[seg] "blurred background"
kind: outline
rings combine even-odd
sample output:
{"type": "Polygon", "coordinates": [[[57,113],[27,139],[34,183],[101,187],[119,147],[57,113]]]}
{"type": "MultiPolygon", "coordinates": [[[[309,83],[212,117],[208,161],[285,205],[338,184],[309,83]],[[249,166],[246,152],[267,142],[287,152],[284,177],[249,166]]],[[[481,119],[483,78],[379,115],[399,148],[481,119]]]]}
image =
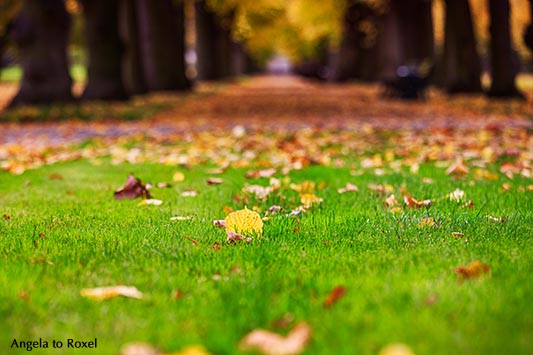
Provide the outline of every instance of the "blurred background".
{"type": "Polygon", "coordinates": [[[0,111],[10,107],[70,101],[124,100],[151,92],[192,90],[199,82],[224,80],[265,72],[281,75],[296,75],[324,82],[368,82],[382,84],[384,96],[406,99],[425,99],[425,89],[430,86],[451,94],[480,93],[488,96],[527,99],[533,92],[532,68],[533,30],[532,22],[533,0],[198,0],[0,0],[0,111]]]}

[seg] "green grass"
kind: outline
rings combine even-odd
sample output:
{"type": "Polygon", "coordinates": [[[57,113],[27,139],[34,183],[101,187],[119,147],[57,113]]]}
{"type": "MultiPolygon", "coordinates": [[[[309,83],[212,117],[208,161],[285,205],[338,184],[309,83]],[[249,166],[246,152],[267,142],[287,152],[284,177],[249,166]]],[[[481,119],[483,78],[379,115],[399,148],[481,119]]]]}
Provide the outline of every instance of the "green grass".
{"type": "MultiPolygon", "coordinates": [[[[87,160],[47,166],[16,176],[0,172],[0,214],[11,218],[0,218],[0,353],[21,354],[27,351],[10,349],[12,339],[98,340],[98,350],[34,349],[31,354],[116,354],[123,343],[143,340],[171,353],[189,344],[203,344],[212,354],[236,354],[238,341],[250,330],[261,327],[285,334],[297,321],[307,321],[313,329],[313,339],[305,354],[376,354],[382,346],[395,342],[407,343],[416,354],[528,354],[531,350],[533,335],[533,290],[532,269],[533,203],[532,192],[517,192],[517,187],[532,184],[530,179],[515,177],[511,193],[500,189],[506,178],[470,183],[471,179],[455,180],[445,175],[444,170],[423,164],[418,175],[404,171],[377,176],[368,172],[356,178],[345,168],[310,167],[289,174],[293,182],[311,180],[327,184],[315,193],[325,201],[296,219],[281,215],[265,222],[263,237],[249,244],[226,244],[224,231],[213,227],[211,221],[224,218],[223,207],[242,208],[244,204],[233,199],[247,182],[244,170],[230,169],[223,176],[225,183],[215,186],[206,186],[206,165],[183,171],[187,179],[167,189],[152,189],[153,196],[164,201],[162,206],[138,206],[138,201],[114,201],[112,192],[123,183],[128,173],[133,172],[147,182],[170,181],[175,167],[154,164],[93,166],[87,160]],[[392,184],[398,196],[403,185],[417,198],[439,199],[459,187],[476,203],[472,210],[461,208],[462,203],[441,199],[428,208],[391,213],[383,204],[383,199],[366,186],[370,183],[392,184]],[[82,288],[117,284],[134,285],[146,295],[142,300],[118,298],[97,303],[79,296],[82,288]],[[491,275],[459,284],[454,269],[477,259],[491,266],[491,275]],[[323,307],[324,298],[338,285],[344,285],[348,293],[329,309],[323,307]],[[335,190],[349,181],[358,184],[360,191],[341,195],[335,190]],[[276,328],[274,320],[289,313],[295,319],[283,328],[276,328]],[[431,216],[441,225],[430,227],[418,227],[419,219],[431,216]],[[179,193],[188,187],[201,191],[197,197],[185,198],[179,193]],[[505,223],[488,222],[486,215],[505,216],[505,223]],[[169,221],[175,215],[193,215],[190,221],[169,221]],[[465,238],[453,239],[451,232],[464,232],[465,238]],[[63,175],[63,181],[48,178],[52,173],[63,175]],[[420,183],[422,177],[433,178],[434,184],[420,183]],[[218,251],[212,250],[216,241],[223,246],[218,251]],[[178,289],[184,294],[177,300],[174,296],[178,289]],[[196,246],[186,236],[199,242],[196,246]]],[[[296,192],[287,190],[264,201],[249,200],[248,207],[259,206],[263,211],[276,202],[286,206],[298,205],[296,192]]]]}
{"type": "MultiPolygon", "coordinates": [[[[20,66],[16,65],[12,66],[0,69],[0,82],[17,82],[21,80],[22,76],[22,70],[20,66]]],[[[79,64],[73,64],[70,68],[70,74],[74,82],[85,82],[87,73],[85,65],[79,64]]]]}

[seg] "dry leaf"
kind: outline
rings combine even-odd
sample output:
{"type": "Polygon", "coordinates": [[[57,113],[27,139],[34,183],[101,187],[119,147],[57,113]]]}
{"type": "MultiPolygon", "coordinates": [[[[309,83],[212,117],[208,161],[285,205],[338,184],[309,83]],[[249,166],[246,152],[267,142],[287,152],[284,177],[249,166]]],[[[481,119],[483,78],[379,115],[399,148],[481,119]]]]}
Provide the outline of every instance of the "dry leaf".
{"type": "Polygon", "coordinates": [[[430,227],[435,225],[435,221],[433,217],[428,217],[420,220],[418,224],[418,227],[430,227]]]}
{"type": "Polygon", "coordinates": [[[190,345],[192,346],[187,346],[180,351],[169,354],[167,355],[210,355],[210,353],[201,345],[190,345]]]}
{"type": "Polygon", "coordinates": [[[463,238],[466,236],[463,233],[459,232],[452,232],[452,237],[457,238],[455,239],[459,238],[463,238]]]}
{"type": "Polygon", "coordinates": [[[246,186],[243,188],[243,192],[251,194],[254,194],[257,199],[262,200],[266,199],[268,196],[273,190],[270,186],[266,187],[265,187],[258,185],[248,185],[250,186],[246,186]]]}
{"type": "Polygon", "coordinates": [[[448,196],[450,200],[454,201],[459,202],[464,199],[465,195],[465,193],[463,190],[457,189],[448,195],[448,196]]]}
{"type": "Polygon", "coordinates": [[[415,355],[415,354],[407,345],[399,343],[395,343],[397,344],[392,344],[388,345],[381,349],[378,355],[415,355]]]}
{"type": "Polygon", "coordinates": [[[404,202],[407,208],[419,208],[423,206],[428,207],[431,205],[432,201],[429,199],[419,201],[412,197],[407,195],[404,195],[404,202]]]}
{"type": "Polygon", "coordinates": [[[296,191],[301,194],[311,194],[315,191],[316,183],[312,181],[303,181],[302,183],[298,184],[290,184],[290,188],[296,191]]]}
{"type": "Polygon", "coordinates": [[[261,235],[263,230],[263,222],[260,215],[256,212],[246,209],[236,211],[229,214],[225,219],[226,231],[229,239],[229,232],[241,234],[248,237],[257,235],[261,235]]]}
{"type": "Polygon", "coordinates": [[[258,329],[251,332],[242,339],[239,344],[239,349],[242,351],[256,351],[265,355],[296,355],[303,352],[311,337],[311,327],[306,323],[300,323],[285,337],[280,335],[266,330],[258,329]]]}
{"type": "Polygon", "coordinates": [[[315,195],[311,193],[307,193],[305,194],[301,194],[300,196],[300,200],[302,204],[305,208],[309,208],[310,207],[314,204],[320,204],[323,200],[323,199],[318,197],[315,195]]]}
{"type": "Polygon", "coordinates": [[[170,218],[171,221],[183,221],[190,220],[194,217],[190,216],[175,216],[170,218]]]}
{"type": "Polygon", "coordinates": [[[481,277],[481,276],[490,272],[490,266],[486,264],[482,263],[478,261],[474,261],[467,266],[462,266],[455,269],[455,273],[457,274],[459,283],[467,279],[473,279],[481,277]]]}
{"type": "Polygon", "coordinates": [[[345,287],[341,285],[334,288],[326,298],[324,301],[323,306],[326,308],[328,308],[335,304],[338,300],[344,296],[346,292],[346,288],[345,287]]]}
{"type": "Polygon", "coordinates": [[[128,177],[124,187],[114,192],[114,197],[119,200],[124,199],[134,199],[140,197],[147,199],[152,198],[148,190],[141,180],[137,178],[131,173],[128,177]]]}
{"type": "Polygon", "coordinates": [[[228,232],[227,233],[227,241],[231,243],[233,242],[237,242],[243,240],[247,242],[248,243],[249,243],[253,240],[249,237],[246,237],[241,234],[230,231],[228,232]]]}
{"type": "Polygon", "coordinates": [[[189,189],[184,191],[181,194],[182,197],[193,197],[197,196],[198,192],[194,190],[189,189]]]}
{"type": "Polygon", "coordinates": [[[214,220],[213,223],[214,226],[221,228],[226,228],[226,221],[224,220],[214,220]]]}
{"type": "Polygon", "coordinates": [[[468,174],[469,170],[468,166],[465,163],[464,159],[462,157],[458,157],[455,162],[450,165],[446,171],[447,176],[448,175],[453,175],[460,176],[468,174]]]}
{"type": "Polygon", "coordinates": [[[398,203],[398,202],[394,194],[391,195],[385,199],[385,205],[388,207],[396,206],[398,203]]]}
{"type": "Polygon", "coordinates": [[[185,180],[185,175],[181,172],[178,171],[174,173],[172,178],[174,182],[181,182],[185,180]]]}
{"type": "Polygon", "coordinates": [[[61,174],[55,173],[51,173],[53,174],[50,174],[48,178],[51,180],[63,180],[63,176],[61,174]]]}
{"type": "Polygon", "coordinates": [[[97,287],[99,288],[82,289],[80,292],[81,296],[92,299],[97,300],[103,300],[120,296],[139,299],[143,297],[142,293],[134,286],[130,286],[118,285],[119,286],[97,287]]]}
{"type": "Polygon", "coordinates": [[[163,202],[162,200],[154,199],[146,199],[139,202],[139,205],[150,205],[159,206],[163,204],[163,202]]]}
{"type": "Polygon", "coordinates": [[[268,211],[270,214],[274,214],[282,210],[282,207],[278,205],[273,205],[269,207],[268,211]]]}
{"type": "Polygon", "coordinates": [[[211,177],[206,180],[206,181],[208,185],[216,185],[221,184],[225,181],[221,178],[211,177]]]}
{"type": "Polygon", "coordinates": [[[143,343],[130,343],[123,345],[120,351],[120,355],[163,355],[159,350],[149,344],[143,343]]]}
{"type": "Polygon", "coordinates": [[[489,221],[493,222],[504,223],[505,220],[504,217],[496,217],[488,215],[486,216],[489,221]]]}
{"type": "Polygon", "coordinates": [[[252,170],[246,173],[245,177],[249,179],[265,178],[269,178],[276,174],[277,170],[274,168],[269,168],[271,169],[257,170],[252,170]]]}
{"type": "Polygon", "coordinates": [[[341,194],[348,192],[355,192],[359,191],[359,189],[356,185],[349,183],[347,183],[345,187],[341,188],[340,188],[336,191],[341,194]]]}

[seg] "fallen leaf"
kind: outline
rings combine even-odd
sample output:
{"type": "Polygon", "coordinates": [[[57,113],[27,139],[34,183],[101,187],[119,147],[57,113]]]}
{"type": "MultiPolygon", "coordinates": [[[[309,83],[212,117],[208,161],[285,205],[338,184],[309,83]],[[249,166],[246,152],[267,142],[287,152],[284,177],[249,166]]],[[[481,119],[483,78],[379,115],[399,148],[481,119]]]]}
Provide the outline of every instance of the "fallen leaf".
{"type": "Polygon", "coordinates": [[[150,205],[159,206],[163,204],[163,202],[162,200],[154,199],[145,199],[141,201],[140,200],[139,205],[150,205]]]}
{"type": "Polygon", "coordinates": [[[11,219],[11,216],[7,214],[4,214],[3,217],[4,221],[5,219],[6,221],[11,219]]]}
{"type": "Polygon", "coordinates": [[[48,178],[51,180],[63,180],[63,176],[61,174],[55,173],[51,173],[53,174],[50,174],[48,178]]]}
{"type": "Polygon", "coordinates": [[[462,157],[458,157],[455,162],[450,165],[446,171],[447,176],[448,175],[452,175],[461,176],[468,174],[469,170],[468,166],[465,163],[464,159],[462,157]]]}
{"type": "Polygon", "coordinates": [[[256,351],[265,355],[296,355],[303,352],[311,337],[311,328],[306,322],[297,324],[285,337],[266,330],[258,329],[251,332],[242,339],[239,344],[239,349],[242,351],[256,351]]]}
{"type": "Polygon", "coordinates": [[[128,177],[124,187],[114,192],[114,197],[119,200],[124,199],[134,199],[140,197],[147,199],[151,199],[151,196],[145,185],[143,184],[141,180],[137,178],[131,173],[128,177]]]}
{"type": "Polygon", "coordinates": [[[257,199],[262,200],[266,199],[268,196],[273,190],[270,186],[266,187],[265,187],[258,185],[248,185],[243,188],[243,192],[251,194],[254,194],[257,199]]]}
{"type": "Polygon", "coordinates": [[[359,191],[359,189],[356,185],[349,183],[347,183],[345,187],[341,188],[340,188],[336,191],[341,194],[343,194],[347,192],[355,192],[359,191]]]}
{"type": "Polygon", "coordinates": [[[120,351],[120,355],[162,355],[164,354],[150,344],[142,343],[129,343],[124,345],[123,345],[120,351]]]}
{"type": "Polygon", "coordinates": [[[226,228],[226,221],[224,220],[214,220],[213,223],[214,226],[221,228],[226,228]]]}
{"type": "Polygon", "coordinates": [[[298,184],[290,184],[291,189],[296,191],[301,194],[311,194],[315,191],[316,183],[312,181],[303,181],[302,183],[298,184]]]}
{"type": "Polygon", "coordinates": [[[310,207],[314,204],[320,204],[323,200],[323,199],[318,197],[315,195],[311,193],[307,193],[305,194],[301,194],[300,196],[300,200],[302,204],[305,208],[309,208],[310,207]]]}
{"type": "Polygon", "coordinates": [[[211,177],[206,180],[206,181],[208,185],[218,185],[223,183],[225,181],[221,178],[211,177]]]}
{"type": "Polygon", "coordinates": [[[505,219],[504,217],[496,217],[488,215],[485,217],[491,222],[493,222],[504,223],[505,219]]]}
{"type": "Polygon", "coordinates": [[[435,225],[435,221],[433,217],[428,217],[420,220],[418,224],[418,227],[430,227],[435,225]]]}
{"type": "Polygon", "coordinates": [[[463,238],[466,236],[463,233],[459,232],[452,232],[452,237],[457,238],[455,239],[459,238],[463,238]]]}
{"type": "Polygon", "coordinates": [[[474,261],[467,266],[462,266],[455,269],[455,273],[457,274],[459,283],[467,279],[471,279],[480,278],[481,276],[490,272],[490,268],[489,265],[482,263],[478,261],[474,261]]]}
{"type": "Polygon", "coordinates": [[[394,194],[391,195],[385,199],[385,205],[388,207],[390,207],[398,205],[398,202],[394,194]]]}
{"type": "Polygon", "coordinates": [[[158,182],[156,185],[157,188],[170,188],[172,185],[166,182],[158,182]]]}
{"type": "Polygon", "coordinates": [[[329,294],[324,301],[323,305],[325,308],[329,308],[333,305],[341,298],[345,295],[346,291],[346,289],[344,286],[340,285],[340,286],[335,287],[329,294]]]}
{"type": "Polygon", "coordinates": [[[270,206],[268,210],[270,214],[274,214],[282,210],[282,207],[278,205],[274,205],[270,206]]]}
{"type": "Polygon", "coordinates": [[[229,214],[225,219],[226,231],[228,234],[228,239],[230,232],[241,234],[248,237],[257,235],[261,235],[263,230],[263,222],[260,216],[257,212],[246,209],[236,211],[229,214]]]}
{"type": "Polygon", "coordinates": [[[269,168],[271,169],[257,170],[252,170],[246,173],[245,177],[249,179],[265,178],[269,178],[276,174],[277,170],[274,168],[269,168]]]}
{"type": "Polygon", "coordinates": [[[464,199],[465,195],[465,193],[464,191],[459,189],[455,189],[453,192],[448,195],[449,199],[452,201],[460,202],[460,201],[464,199]]]}
{"type": "Polygon", "coordinates": [[[134,286],[129,286],[119,285],[117,286],[113,286],[83,289],[80,292],[81,296],[92,299],[97,300],[103,300],[121,296],[132,298],[141,299],[143,296],[141,292],[134,286]]]}
{"type": "Polygon", "coordinates": [[[384,347],[379,351],[378,355],[415,355],[415,354],[407,345],[399,343],[394,343],[396,344],[391,344],[384,347]]]}
{"type": "Polygon", "coordinates": [[[191,346],[187,346],[180,351],[178,352],[174,352],[168,355],[210,355],[210,353],[201,345],[189,345],[191,346]]]}
{"type": "Polygon", "coordinates": [[[253,240],[249,237],[246,237],[241,234],[235,232],[229,231],[227,233],[227,241],[231,243],[233,242],[237,242],[243,240],[244,240],[248,243],[249,243],[253,240]]]}
{"type": "Polygon", "coordinates": [[[170,218],[171,221],[183,221],[190,220],[194,217],[190,216],[175,216],[170,218]]]}
{"type": "Polygon", "coordinates": [[[181,172],[178,171],[174,173],[172,179],[175,182],[181,182],[185,180],[185,175],[181,172]]]}
{"type": "Polygon", "coordinates": [[[407,195],[404,195],[404,202],[407,208],[419,208],[423,206],[428,207],[431,205],[432,201],[429,199],[419,201],[412,197],[407,195]]]}
{"type": "Polygon", "coordinates": [[[182,197],[193,197],[197,196],[198,192],[194,190],[189,189],[184,191],[181,194],[182,197]]]}

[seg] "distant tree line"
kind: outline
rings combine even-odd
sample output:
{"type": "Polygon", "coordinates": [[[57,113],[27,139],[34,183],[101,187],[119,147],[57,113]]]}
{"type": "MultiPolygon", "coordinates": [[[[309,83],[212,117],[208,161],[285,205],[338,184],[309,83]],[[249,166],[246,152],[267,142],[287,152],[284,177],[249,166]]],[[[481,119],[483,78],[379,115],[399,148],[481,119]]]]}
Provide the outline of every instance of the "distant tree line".
{"type": "MultiPolygon", "coordinates": [[[[186,13],[194,13],[194,38],[196,58],[196,78],[200,80],[216,80],[258,70],[249,52],[262,59],[274,54],[268,46],[281,41],[290,51],[296,47],[313,55],[302,55],[295,69],[300,74],[333,81],[359,80],[388,82],[395,79],[399,66],[413,65],[426,70],[434,82],[451,93],[480,92],[482,68],[469,0],[445,0],[444,41],[442,55],[436,57],[433,25],[432,0],[325,0],[321,2],[302,0],[287,2],[279,0],[78,0],[84,24],[84,35],[88,61],[86,85],[81,96],[82,100],[122,100],[134,95],[163,90],[187,90],[192,87],[185,60],[186,46],[186,13]],[[303,47],[297,36],[313,36],[318,39],[308,48],[303,47]],[[334,26],[321,26],[321,16],[328,16],[327,10],[334,16],[334,26]],[[303,17],[310,24],[307,29],[287,25],[303,17]],[[334,32],[338,33],[336,45],[331,44],[334,32]]],[[[68,48],[72,19],[64,0],[4,0],[19,4],[17,16],[7,20],[0,17],[0,24],[16,45],[23,74],[19,91],[10,106],[73,100],[72,79],[69,73],[68,48]]],[[[489,49],[491,86],[486,94],[502,97],[521,96],[514,81],[519,69],[518,57],[512,46],[510,31],[510,0],[485,0],[490,14],[490,45],[489,49]]],[[[524,30],[523,41],[533,51],[533,23],[524,30]]],[[[6,43],[6,34],[0,37],[0,54],[6,43]]],[[[529,0],[529,10],[533,20],[533,0],[529,0]]]]}

